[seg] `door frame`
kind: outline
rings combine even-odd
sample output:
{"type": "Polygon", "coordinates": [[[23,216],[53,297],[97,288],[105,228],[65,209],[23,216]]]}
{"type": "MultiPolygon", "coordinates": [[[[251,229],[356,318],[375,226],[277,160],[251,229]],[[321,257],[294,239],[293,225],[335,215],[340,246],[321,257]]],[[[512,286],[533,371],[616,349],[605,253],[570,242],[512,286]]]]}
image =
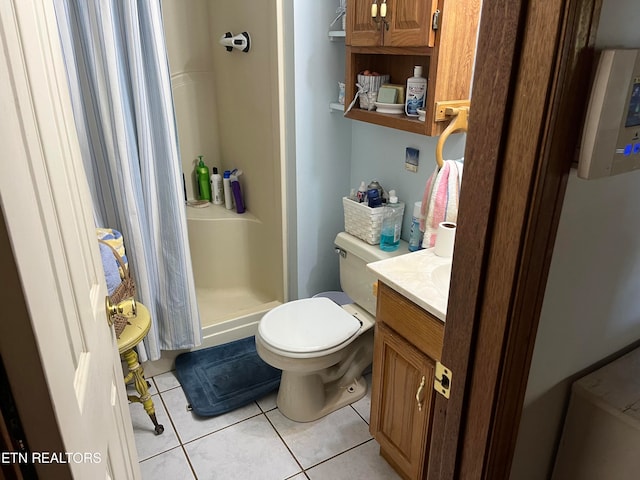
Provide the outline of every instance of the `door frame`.
{"type": "Polygon", "coordinates": [[[478,44],[469,127],[465,155],[465,181],[462,187],[442,361],[452,372],[451,399],[436,396],[431,448],[427,455],[429,480],[464,478],[509,479],[546,282],[569,173],[577,149],[593,60],[593,47],[602,0],[553,0],[549,2],[528,2],[521,0],[497,0],[483,3],[478,44]]]}

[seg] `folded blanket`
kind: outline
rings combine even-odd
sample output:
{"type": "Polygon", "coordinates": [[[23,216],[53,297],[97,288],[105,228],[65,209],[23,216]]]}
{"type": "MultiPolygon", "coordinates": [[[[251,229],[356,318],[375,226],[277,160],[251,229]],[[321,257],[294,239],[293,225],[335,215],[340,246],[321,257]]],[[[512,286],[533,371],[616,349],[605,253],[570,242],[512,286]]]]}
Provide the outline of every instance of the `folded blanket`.
{"type": "Polygon", "coordinates": [[[463,168],[462,161],[446,160],[440,169],[436,169],[427,181],[421,207],[422,218],[420,228],[424,233],[422,247],[430,248],[434,246],[438,227],[441,222],[457,222],[459,193],[463,168]]]}
{"type": "MultiPolygon", "coordinates": [[[[103,240],[110,245],[117,251],[126,267],[128,266],[128,263],[125,251],[124,243],[122,234],[118,231],[114,229],[108,228],[97,228],[96,233],[99,240],[103,240]]],[[[121,271],[121,275],[125,274],[121,271]]]]}
{"type": "Polygon", "coordinates": [[[109,295],[111,296],[121,282],[120,267],[111,249],[107,245],[99,244],[102,263],[109,295]]]}

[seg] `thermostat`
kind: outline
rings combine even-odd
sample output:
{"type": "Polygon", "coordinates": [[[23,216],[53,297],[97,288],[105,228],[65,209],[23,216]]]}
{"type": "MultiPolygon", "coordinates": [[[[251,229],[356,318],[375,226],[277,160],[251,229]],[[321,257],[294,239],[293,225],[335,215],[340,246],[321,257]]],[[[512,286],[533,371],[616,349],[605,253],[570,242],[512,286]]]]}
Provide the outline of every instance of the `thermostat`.
{"type": "Polygon", "coordinates": [[[578,168],[578,176],[585,179],[601,178],[640,169],[640,49],[612,49],[601,51],[593,83],[583,131],[578,168]]]}

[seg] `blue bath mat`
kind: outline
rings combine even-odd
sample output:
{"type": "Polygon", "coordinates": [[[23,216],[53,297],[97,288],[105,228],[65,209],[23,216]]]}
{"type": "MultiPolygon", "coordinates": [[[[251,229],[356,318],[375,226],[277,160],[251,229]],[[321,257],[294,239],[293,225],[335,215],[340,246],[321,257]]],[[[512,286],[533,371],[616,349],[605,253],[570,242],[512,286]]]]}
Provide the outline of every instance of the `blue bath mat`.
{"type": "Polygon", "coordinates": [[[270,366],[259,357],[256,350],[254,336],[237,341],[180,355],[175,359],[176,375],[194,412],[200,416],[213,416],[222,414],[238,408],[258,399],[278,388],[281,376],[281,371],[270,366]]]}

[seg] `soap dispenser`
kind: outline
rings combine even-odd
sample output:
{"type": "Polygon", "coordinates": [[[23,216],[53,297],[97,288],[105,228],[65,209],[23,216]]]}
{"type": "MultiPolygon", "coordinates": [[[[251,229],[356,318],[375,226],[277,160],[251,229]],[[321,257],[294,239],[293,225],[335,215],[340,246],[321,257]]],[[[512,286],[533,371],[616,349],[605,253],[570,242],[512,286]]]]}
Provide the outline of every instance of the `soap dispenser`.
{"type": "Polygon", "coordinates": [[[211,192],[210,183],[209,168],[205,164],[203,160],[203,156],[201,155],[197,158],[199,158],[199,162],[196,168],[196,177],[198,185],[199,195],[199,199],[202,200],[211,201],[211,192]]]}

